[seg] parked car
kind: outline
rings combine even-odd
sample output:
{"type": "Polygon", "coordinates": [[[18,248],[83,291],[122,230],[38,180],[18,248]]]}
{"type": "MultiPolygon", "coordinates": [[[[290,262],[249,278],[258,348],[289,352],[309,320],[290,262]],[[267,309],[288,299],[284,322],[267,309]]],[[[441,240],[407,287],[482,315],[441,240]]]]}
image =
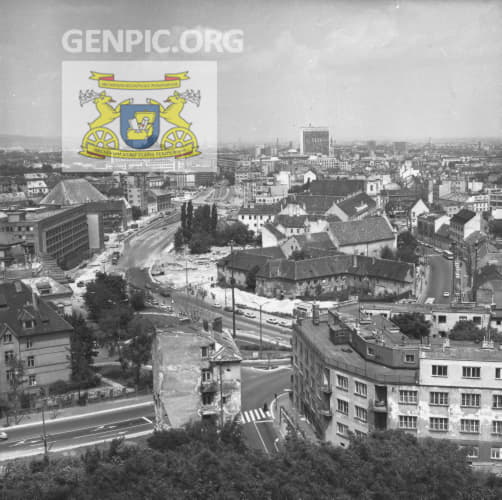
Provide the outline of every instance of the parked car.
{"type": "Polygon", "coordinates": [[[449,297],[450,295],[451,294],[447,291],[444,291],[443,294],[444,297],[449,297]]]}
{"type": "Polygon", "coordinates": [[[256,318],[256,314],[255,314],[252,312],[245,312],[244,315],[245,317],[250,318],[256,318]]]}
{"type": "Polygon", "coordinates": [[[222,307],[220,303],[215,303],[213,307],[217,309],[220,309],[222,307]]]}
{"type": "Polygon", "coordinates": [[[244,311],[241,309],[237,309],[236,307],[235,314],[238,315],[244,315],[244,311]]]}
{"type": "Polygon", "coordinates": [[[8,438],[8,436],[6,432],[2,431],[0,431],[0,440],[7,440],[8,438]]]}
{"type": "Polygon", "coordinates": [[[83,281],[78,281],[76,285],[78,286],[76,287],[84,287],[85,285],[83,281]]]}
{"type": "Polygon", "coordinates": [[[279,323],[279,321],[275,318],[268,318],[266,321],[267,323],[275,325],[279,323]]]}
{"type": "Polygon", "coordinates": [[[290,321],[282,320],[279,323],[279,325],[286,328],[290,328],[291,327],[291,323],[290,321]]]}

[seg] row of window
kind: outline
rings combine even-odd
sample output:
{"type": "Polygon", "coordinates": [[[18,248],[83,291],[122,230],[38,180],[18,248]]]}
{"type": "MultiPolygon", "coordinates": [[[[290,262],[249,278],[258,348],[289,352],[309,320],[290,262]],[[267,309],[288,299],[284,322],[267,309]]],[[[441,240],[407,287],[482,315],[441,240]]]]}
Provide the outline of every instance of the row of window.
{"type": "MultiPolygon", "coordinates": [[[[363,397],[367,397],[367,385],[361,382],[355,381],[354,393],[359,396],[363,397]]],[[[341,375],[337,375],[337,388],[348,392],[348,386],[349,378],[341,375]]]]}
{"type": "MultiPolygon", "coordinates": [[[[479,408],[481,405],[481,394],[475,393],[461,393],[461,407],[468,407],[479,408]]],[[[449,392],[430,392],[429,397],[429,404],[435,406],[449,406],[449,392]]],[[[399,403],[404,404],[418,404],[418,391],[410,390],[399,390],[399,403]]],[[[492,395],[492,408],[497,409],[502,409],[502,394],[492,395]]]]}
{"type": "MultiPolygon", "coordinates": [[[[5,363],[7,363],[12,360],[13,360],[15,356],[15,352],[13,351],[5,351],[4,355],[5,357],[5,363]]],[[[27,359],[27,367],[31,368],[35,366],[35,360],[34,356],[28,356],[27,359]]]]}
{"type": "MultiPolygon", "coordinates": [[[[344,437],[349,437],[349,427],[345,424],[338,422],[337,425],[337,434],[338,434],[344,437]]],[[[358,430],[354,430],[356,437],[363,438],[367,436],[367,434],[363,432],[358,430]]]]}
{"type": "MultiPolygon", "coordinates": [[[[355,418],[365,423],[368,421],[368,413],[367,409],[359,406],[355,405],[355,418]]],[[[346,401],[341,399],[337,399],[337,411],[347,416],[349,412],[349,403],[346,401]]]]}
{"type": "MultiPolygon", "coordinates": [[[[6,373],[6,378],[8,382],[13,382],[15,378],[15,374],[14,370],[7,370],[6,373]]],[[[36,379],[36,375],[32,374],[31,374],[29,375],[28,376],[28,385],[33,386],[37,385],[36,379]]]]}
{"type": "MultiPolygon", "coordinates": [[[[448,432],[449,430],[449,418],[445,417],[429,417],[429,431],[448,432]]],[[[467,433],[478,434],[480,431],[480,421],[477,419],[460,419],[460,432],[467,433]]],[[[417,429],[418,416],[403,415],[399,415],[399,428],[404,429],[417,429]]],[[[502,435],[502,421],[492,421],[491,433],[495,435],[502,435]]]]}
{"type": "MultiPolygon", "coordinates": [[[[481,367],[475,366],[462,366],[462,378],[474,378],[476,379],[481,378],[481,367]]],[[[432,376],[441,377],[448,377],[448,365],[432,365],[432,376]]],[[[502,368],[495,368],[495,379],[502,379],[502,368]]]]}

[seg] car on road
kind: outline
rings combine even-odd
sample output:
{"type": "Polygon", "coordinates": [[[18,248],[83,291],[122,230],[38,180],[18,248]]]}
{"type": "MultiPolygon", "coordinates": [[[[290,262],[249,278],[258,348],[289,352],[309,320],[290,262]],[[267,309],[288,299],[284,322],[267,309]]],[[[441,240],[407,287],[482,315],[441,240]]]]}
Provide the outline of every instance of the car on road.
{"type": "Polygon", "coordinates": [[[290,328],[292,325],[290,321],[282,320],[279,323],[279,325],[286,328],[290,328]]]}
{"type": "Polygon", "coordinates": [[[244,315],[244,311],[241,309],[237,309],[236,307],[235,314],[238,315],[244,315]]]}
{"type": "Polygon", "coordinates": [[[86,284],[82,281],[78,281],[76,284],[77,287],[84,287],[85,285],[86,284]]]}
{"type": "Polygon", "coordinates": [[[450,295],[451,294],[447,291],[444,291],[443,293],[443,297],[449,297],[450,295]]]}
{"type": "Polygon", "coordinates": [[[275,318],[268,318],[266,321],[267,323],[275,325],[279,323],[279,321],[275,318]]]}
{"type": "MultiPolygon", "coordinates": [[[[225,305],[224,310],[228,312],[232,312],[233,310],[234,309],[230,306],[226,306],[225,305]]],[[[236,313],[237,315],[237,311],[236,309],[236,313]]]]}
{"type": "Polygon", "coordinates": [[[244,313],[244,316],[248,318],[256,318],[256,314],[252,312],[247,311],[247,312],[244,313]]]}
{"type": "Polygon", "coordinates": [[[6,432],[2,431],[0,431],[0,440],[2,440],[3,441],[8,439],[8,436],[6,432]]]}
{"type": "Polygon", "coordinates": [[[222,307],[220,303],[214,303],[213,307],[217,309],[220,309],[222,307]]]}

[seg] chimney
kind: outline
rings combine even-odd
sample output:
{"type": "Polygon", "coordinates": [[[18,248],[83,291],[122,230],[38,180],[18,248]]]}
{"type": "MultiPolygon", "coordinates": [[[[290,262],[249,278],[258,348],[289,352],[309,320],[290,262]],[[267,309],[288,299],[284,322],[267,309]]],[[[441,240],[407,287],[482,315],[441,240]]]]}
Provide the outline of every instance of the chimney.
{"type": "Polygon", "coordinates": [[[353,254],[353,267],[357,267],[357,255],[355,254],[353,254]]]}
{"type": "Polygon", "coordinates": [[[34,290],[32,288],[32,304],[34,309],[37,310],[38,310],[38,298],[34,290]]]}

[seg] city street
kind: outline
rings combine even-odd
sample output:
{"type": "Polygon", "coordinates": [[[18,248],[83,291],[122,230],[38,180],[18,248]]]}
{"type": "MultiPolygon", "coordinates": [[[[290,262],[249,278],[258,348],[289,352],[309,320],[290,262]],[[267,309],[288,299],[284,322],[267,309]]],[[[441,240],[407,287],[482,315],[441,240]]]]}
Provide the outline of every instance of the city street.
{"type": "Polygon", "coordinates": [[[447,292],[451,295],[452,271],[452,262],[437,254],[432,254],[427,257],[430,266],[429,275],[429,280],[427,284],[427,293],[424,295],[428,298],[433,297],[436,304],[450,304],[451,296],[445,297],[442,293],[447,292]]]}

